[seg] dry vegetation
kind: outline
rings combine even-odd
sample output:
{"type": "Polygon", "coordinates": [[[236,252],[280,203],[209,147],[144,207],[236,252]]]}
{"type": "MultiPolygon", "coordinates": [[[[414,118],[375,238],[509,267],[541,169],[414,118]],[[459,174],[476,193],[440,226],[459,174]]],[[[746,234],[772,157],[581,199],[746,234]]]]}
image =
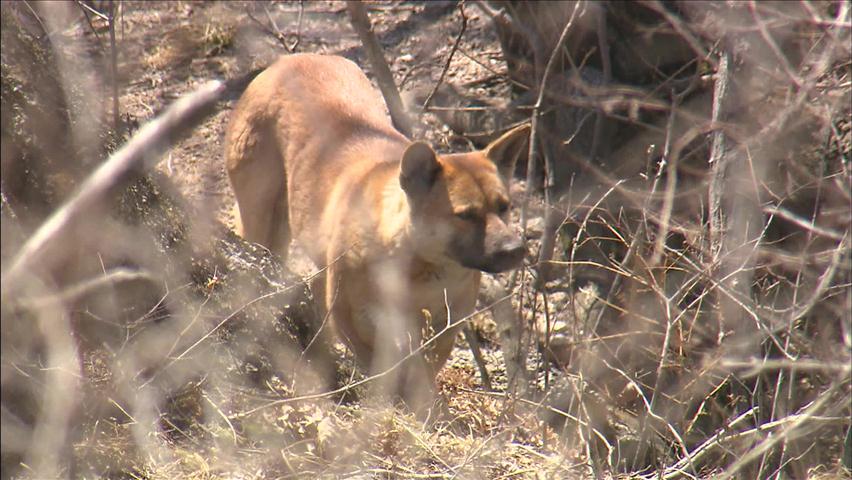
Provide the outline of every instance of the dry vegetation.
{"type": "Polygon", "coordinates": [[[229,232],[231,197],[220,153],[224,121],[246,75],[284,53],[315,52],[344,55],[374,72],[341,2],[201,3],[86,1],[74,3],[2,2],[2,474],[4,478],[264,479],[285,478],[849,478],[852,465],[852,65],[852,17],[849,0],[785,2],[370,2],[366,10],[414,124],[414,134],[443,150],[479,147],[514,123],[533,122],[533,142],[512,186],[531,255],[524,270],[487,281],[469,332],[439,376],[440,408],[425,420],[376,393],[376,378],[364,378],[342,345],[320,345],[334,354],[333,381],[325,382],[319,360],[305,353],[321,325],[306,280],[313,270],[296,252],[288,266],[229,232]],[[198,109],[167,110],[178,98],[200,89],[198,109]],[[126,162],[98,181],[89,177],[106,160],[126,162]],[[161,131],[139,128],[166,111],[161,131]],[[234,79],[220,87],[204,83],[213,79],[234,79]]]}

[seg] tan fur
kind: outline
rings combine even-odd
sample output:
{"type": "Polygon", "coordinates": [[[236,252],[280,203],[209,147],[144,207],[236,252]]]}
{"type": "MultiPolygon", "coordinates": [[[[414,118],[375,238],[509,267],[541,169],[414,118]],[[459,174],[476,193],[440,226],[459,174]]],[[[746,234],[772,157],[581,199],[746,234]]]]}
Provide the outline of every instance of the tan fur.
{"type": "MultiPolygon", "coordinates": [[[[507,225],[508,188],[501,172],[511,171],[529,130],[525,126],[506,134],[483,151],[437,156],[429,146],[408,140],[390,125],[382,98],[356,64],[340,57],[304,54],[283,57],[253,80],[236,106],[226,135],[226,167],[236,196],[241,236],[268,247],[285,258],[291,237],[298,241],[318,267],[328,267],[323,293],[335,328],[362,364],[377,372],[389,367],[419,346],[424,337],[444,329],[449,319],[457,321],[474,311],[481,271],[502,271],[519,266],[524,254],[516,232],[507,225]]],[[[426,354],[408,362],[402,374],[406,396],[432,380],[449,355],[455,339],[454,331],[445,333],[426,354]]]]}

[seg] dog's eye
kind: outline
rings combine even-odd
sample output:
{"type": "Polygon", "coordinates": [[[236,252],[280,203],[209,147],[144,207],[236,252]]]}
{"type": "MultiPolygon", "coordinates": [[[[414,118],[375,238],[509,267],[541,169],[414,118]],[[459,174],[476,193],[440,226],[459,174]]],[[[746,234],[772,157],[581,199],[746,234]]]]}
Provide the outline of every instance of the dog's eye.
{"type": "Polygon", "coordinates": [[[499,215],[503,215],[507,213],[510,207],[508,202],[499,202],[497,206],[497,210],[499,215]]]}
{"type": "Polygon", "coordinates": [[[462,220],[467,221],[476,221],[478,218],[477,212],[472,209],[466,209],[455,213],[456,217],[462,220]]]}

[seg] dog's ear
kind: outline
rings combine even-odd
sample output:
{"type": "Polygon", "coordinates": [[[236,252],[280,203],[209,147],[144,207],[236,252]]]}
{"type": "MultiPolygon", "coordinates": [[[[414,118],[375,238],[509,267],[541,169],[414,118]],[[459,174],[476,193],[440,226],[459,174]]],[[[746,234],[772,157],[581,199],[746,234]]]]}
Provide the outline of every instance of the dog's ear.
{"type": "Polygon", "coordinates": [[[489,144],[484,150],[485,155],[495,164],[503,177],[509,180],[513,175],[517,160],[521,155],[529,137],[530,124],[523,124],[507,132],[500,137],[489,144]]]}
{"type": "Polygon", "coordinates": [[[404,191],[411,197],[418,197],[427,193],[433,185],[441,168],[434,150],[427,144],[423,142],[413,142],[405,151],[402,158],[400,172],[400,184],[404,191]]]}

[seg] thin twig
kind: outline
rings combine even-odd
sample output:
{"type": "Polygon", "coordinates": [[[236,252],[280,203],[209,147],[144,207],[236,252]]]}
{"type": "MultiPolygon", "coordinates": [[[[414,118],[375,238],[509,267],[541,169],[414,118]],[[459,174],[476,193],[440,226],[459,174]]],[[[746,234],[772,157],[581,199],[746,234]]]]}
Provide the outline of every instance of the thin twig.
{"type": "MultiPolygon", "coordinates": [[[[609,43],[607,32],[607,8],[606,4],[600,4],[599,9],[597,27],[597,32],[599,51],[603,72],[603,85],[608,86],[612,81],[612,73],[609,43]]],[[[604,114],[600,109],[596,113],[590,157],[594,161],[597,157],[599,152],[604,120],[604,114]]]]}
{"type": "Polygon", "coordinates": [[[809,299],[800,307],[795,309],[791,314],[789,321],[791,323],[796,321],[808,314],[812,309],[820,300],[827,290],[831,287],[835,274],[844,254],[848,255],[849,251],[849,239],[846,235],[839,243],[833,254],[832,261],[821,276],[818,283],[809,299]]]}
{"type": "MultiPolygon", "coordinates": [[[[89,15],[92,9],[87,5],[80,0],[75,0],[79,7],[80,6],[88,25],[90,29],[94,35],[99,45],[99,47],[103,48],[102,40],[99,33],[98,33],[93,24],[89,15]]],[[[99,11],[97,15],[101,15],[99,11]]]]}
{"type": "Polygon", "coordinates": [[[770,205],[763,208],[764,213],[775,215],[791,222],[817,235],[829,238],[833,240],[840,241],[845,237],[844,233],[839,232],[828,228],[818,226],[812,221],[807,220],[784,208],[770,205]]]}
{"type": "Polygon", "coordinates": [[[17,300],[22,307],[29,308],[40,308],[43,304],[52,303],[68,303],[90,293],[106,286],[111,286],[123,282],[127,282],[140,280],[151,281],[156,279],[150,272],[134,270],[125,268],[118,268],[109,271],[104,274],[94,278],[86,280],[66,288],[54,294],[17,300]]]}
{"type": "Polygon", "coordinates": [[[113,130],[115,135],[119,135],[120,122],[119,99],[118,73],[117,64],[117,50],[115,22],[115,16],[116,6],[114,0],[110,0],[108,10],[108,25],[110,40],[110,64],[113,110],[113,130]]]}
{"type": "Polygon", "coordinates": [[[303,20],[304,8],[304,0],[299,0],[299,11],[297,21],[297,26],[296,37],[292,45],[288,46],[289,51],[292,53],[296,53],[299,45],[301,41],[301,36],[303,20]]]}
{"type": "Polygon", "coordinates": [[[229,428],[231,432],[234,445],[238,445],[238,435],[235,428],[232,423],[228,417],[221,409],[205,392],[202,396],[208,402],[221,418],[225,421],[229,428]]]}
{"type": "Polygon", "coordinates": [[[700,59],[706,61],[711,64],[714,69],[718,70],[718,64],[707,52],[699,41],[691,31],[686,23],[682,19],[677,16],[672,14],[659,0],[648,0],[641,2],[664,17],[666,20],[687,43],[700,59]]]}
{"type": "Polygon", "coordinates": [[[762,37],[778,60],[793,83],[797,88],[802,86],[803,81],[799,75],[795,73],[786,55],[781,50],[768,30],[766,25],[762,18],[760,18],[754,1],[750,0],[748,6],[752,17],[757,25],[762,37]]]}
{"type": "Polygon", "coordinates": [[[810,359],[782,360],[752,358],[748,360],[724,359],[720,360],[720,367],[732,369],[741,369],[746,371],[741,376],[746,377],[755,376],[767,371],[782,370],[794,370],[802,372],[834,372],[844,374],[849,374],[852,370],[852,365],[841,363],[827,363],[823,361],[810,359]]]}
{"type": "Polygon", "coordinates": [[[451,49],[448,57],[442,70],[438,80],[424,102],[422,107],[422,111],[426,111],[428,110],[432,100],[439,88],[443,83],[446,74],[450,66],[454,56],[460,44],[460,42],[467,28],[467,17],[464,11],[464,0],[459,5],[459,11],[461,18],[461,25],[460,30],[451,49]]]}
{"type": "Polygon", "coordinates": [[[286,34],[281,31],[271,14],[267,5],[264,5],[264,11],[271,27],[266,24],[255,17],[250,9],[246,10],[246,15],[265,32],[276,39],[280,45],[284,47],[289,53],[295,53],[301,39],[301,32],[304,4],[303,0],[300,0],[299,5],[300,5],[297,22],[297,30],[296,37],[292,45],[288,43],[286,34]]]}
{"type": "Polygon", "coordinates": [[[552,51],[543,73],[536,102],[532,113],[531,128],[529,142],[526,191],[522,203],[520,216],[523,236],[526,239],[527,220],[528,222],[527,213],[529,198],[531,194],[534,182],[534,173],[536,169],[536,147],[538,120],[548,80],[551,74],[562,45],[567,37],[569,31],[574,22],[580,6],[582,2],[576,2],[572,11],[571,15],[563,28],[559,38],[552,51]]]}
{"type": "Polygon", "coordinates": [[[663,257],[665,248],[666,240],[671,230],[672,214],[674,206],[675,191],[677,182],[677,167],[683,151],[689,144],[701,135],[705,133],[709,126],[697,126],[689,129],[674,143],[671,151],[671,155],[667,158],[666,163],[667,173],[665,190],[663,196],[663,203],[660,210],[658,223],[659,227],[655,240],[654,248],[652,256],[648,263],[653,267],[658,265],[663,257]]]}
{"type": "Polygon", "coordinates": [[[85,10],[99,17],[104,20],[108,21],[109,19],[108,15],[103,14],[103,13],[96,10],[81,0],[77,0],[77,4],[85,10]]]}
{"type": "MultiPolygon", "coordinates": [[[[774,422],[765,423],[748,432],[758,433],[777,428],[780,430],[773,435],[767,436],[765,440],[738,457],[726,470],[723,474],[717,477],[721,480],[726,480],[737,475],[738,471],[769,450],[779,442],[792,438],[795,432],[799,436],[803,436],[820,428],[813,420],[817,420],[816,415],[833,395],[834,391],[839,388],[839,384],[834,384],[826,391],[820,393],[819,397],[799,413],[785,417],[774,422]]],[[[736,438],[742,434],[736,433],[727,436],[724,440],[736,438]]],[[[834,424],[837,420],[829,417],[823,420],[834,424]]]]}
{"type": "MultiPolygon", "coordinates": [[[[24,0],[24,4],[36,20],[40,26],[44,35],[50,37],[51,33],[46,26],[39,15],[35,11],[30,4],[30,1],[24,0]]],[[[39,37],[39,41],[40,39],[43,37],[39,37]]]]}
{"type": "Polygon", "coordinates": [[[255,23],[264,31],[268,34],[276,38],[279,43],[286,48],[286,42],[283,38],[281,32],[277,32],[255,17],[252,12],[250,8],[245,11],[247,16],[247,17],[255,23]]]}

